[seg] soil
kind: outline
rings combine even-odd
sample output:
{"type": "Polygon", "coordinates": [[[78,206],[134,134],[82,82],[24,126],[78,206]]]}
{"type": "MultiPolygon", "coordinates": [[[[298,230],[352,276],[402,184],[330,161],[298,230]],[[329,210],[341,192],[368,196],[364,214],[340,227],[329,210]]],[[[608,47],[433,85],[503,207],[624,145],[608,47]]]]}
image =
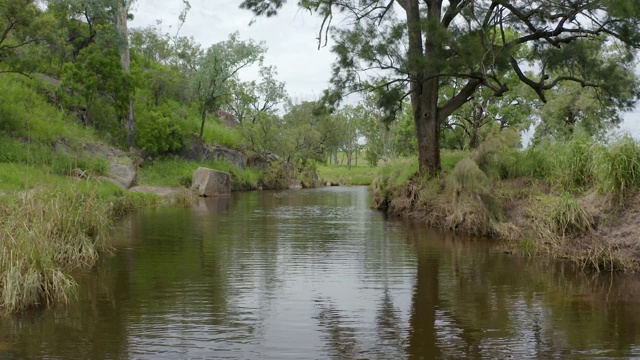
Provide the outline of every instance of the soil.
{"type": "Polygon", "coordinates": [[[134,186],[128,190],[132,192],[151,193],[156,194],[163,197],[169,197],[174,196],[179,193],[186,191],[184,188],[172,187],[148,186],[134,186]]]}

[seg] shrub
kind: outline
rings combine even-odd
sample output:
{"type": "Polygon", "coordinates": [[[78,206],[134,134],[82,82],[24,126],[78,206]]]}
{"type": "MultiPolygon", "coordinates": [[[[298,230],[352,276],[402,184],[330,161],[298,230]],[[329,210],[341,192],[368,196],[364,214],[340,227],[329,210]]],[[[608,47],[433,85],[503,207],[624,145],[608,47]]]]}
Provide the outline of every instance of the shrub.
{"type": "Polygon", "coordinates": [[[149,154],[155,155],[159,155],[176,152],[182,149],[184,144],[184,135],[175,118],[165,111],[140,111],[136,119],[136,145],[149,154]]]}

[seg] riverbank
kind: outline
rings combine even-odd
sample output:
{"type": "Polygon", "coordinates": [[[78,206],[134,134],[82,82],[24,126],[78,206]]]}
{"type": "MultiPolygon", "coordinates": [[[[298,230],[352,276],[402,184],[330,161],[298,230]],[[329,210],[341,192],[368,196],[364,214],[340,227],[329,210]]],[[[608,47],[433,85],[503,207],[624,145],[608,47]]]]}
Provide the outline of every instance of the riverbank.
{"type": "Polygon", "coordinates": [[[522,151],[498,144],[498,139],[492,140],[471,154],[443,154],[443,175],[431,179],[417,176],[417,159],[401,161],[381,169],[379,178],[374,184],[374,207],[391,215],[413,218],[432,226],[467,234],[484,236],[503,242],[506,249],[533,255],[545,255],[574,261],[586,268],[602,271],[638,271],[640,266],[640,196],[636,191],[640,186],[640,145],[630,138],[623,138],[607,146],[585,139],[576,139],[566,144],[552,144],[522,151]]]}
{"type": "Polygon", "coordinates": [[[57,184],[41,185],[26,191],[14,192],[0,196],[0,272],[0,312],[13,313],[32,308],[67,302],[72,299],[76,288],[76,283],[70,274],[75,270],[93,266],[101,254],[110,252],[110,247],[106,241],[116,219],[141,207],[157,205],[164,201],[157,195],[128,192],[107,181],[89,179],[70,181],[64,185],[57,184]]]}

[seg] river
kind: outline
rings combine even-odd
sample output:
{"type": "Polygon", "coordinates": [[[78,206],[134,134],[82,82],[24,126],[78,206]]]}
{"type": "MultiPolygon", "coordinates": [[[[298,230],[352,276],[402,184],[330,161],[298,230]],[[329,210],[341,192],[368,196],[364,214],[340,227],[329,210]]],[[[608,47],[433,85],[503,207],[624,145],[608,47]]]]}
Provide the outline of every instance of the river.
{"type": "Polygon", "coordinates": [[[509,254],[487,240],[467,238],[427,228],[414,223],[390,219],[369,208],[371,196],[366,187],[332,187],[323,189],[237,193],[228,198],[203,200],[191,209],[164,207],[144,210],[121,220],[112,240],[116,251],[92,269],[77,275],[78,295],[72,304],[0,319],[0,359],[348,359],[527,358],[627,358],[640,356],[640,282],[636,277],[586,273],[565,262],[509,254]]]}

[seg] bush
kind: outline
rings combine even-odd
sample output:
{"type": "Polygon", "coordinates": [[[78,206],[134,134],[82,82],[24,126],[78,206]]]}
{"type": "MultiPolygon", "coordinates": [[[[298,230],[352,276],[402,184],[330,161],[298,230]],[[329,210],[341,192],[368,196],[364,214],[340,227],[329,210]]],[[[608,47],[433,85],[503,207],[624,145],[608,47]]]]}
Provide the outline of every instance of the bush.
{"type": "Polygon", "coordinates": [[[160,111],[140,111],[136,119],[136,145],[150,155],[160,155],[170,153],[174,153],[182,149],[184,145],[184,135],[181,129],[177,124],[178,120],[173,117],[166,111],[158,110],[160,111]]]}
{"type": "Polygon", "coordinates": [[[26,127],[27,121],[27,114],[23,106],[21,106],[17,103],[12,101],[8,101],[4,99],[0,99],[0,132],[8,134],[13,134],[19,130],[26,127]]]}

